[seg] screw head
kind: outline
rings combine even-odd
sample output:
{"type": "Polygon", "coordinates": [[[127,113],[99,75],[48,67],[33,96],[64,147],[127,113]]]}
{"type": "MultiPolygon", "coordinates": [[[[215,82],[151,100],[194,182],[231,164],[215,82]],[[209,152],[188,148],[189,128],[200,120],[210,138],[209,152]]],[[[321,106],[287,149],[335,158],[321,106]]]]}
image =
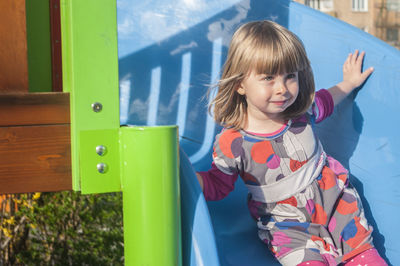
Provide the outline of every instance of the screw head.
{"type": "Polygon", "coordinates": [[[96,147],[96,153],[100,156],[104,156],[106,154],[107,150],[107,148],[105,146],[101,145],[100,145],[96,147]]]}
{"type": "Polygon", "coordinates": [[[102,104],[98,102],[96,102],[91,105],[93,111],[96,112],[96,113],[101,111],[102,109],[102,104]]]}
{"type": "Polygon", "coordinates": [[[97,165],[97,169],[99,173],[103,174],[107,172],[108,170],[108,166],[104,163],[100,163],[98,164],[97,165]]]}

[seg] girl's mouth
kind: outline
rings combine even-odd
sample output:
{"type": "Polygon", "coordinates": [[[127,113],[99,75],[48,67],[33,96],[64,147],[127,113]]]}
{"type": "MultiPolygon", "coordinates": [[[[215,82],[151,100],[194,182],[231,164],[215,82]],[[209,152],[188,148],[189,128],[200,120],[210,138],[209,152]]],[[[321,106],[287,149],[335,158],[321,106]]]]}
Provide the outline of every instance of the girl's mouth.
{"type": "Polygon", "coordinates": [[[273,104],[280,106],[284,105],[287,101],[288,100],[283,100],[285,101],[272,101],[273,104]]]}

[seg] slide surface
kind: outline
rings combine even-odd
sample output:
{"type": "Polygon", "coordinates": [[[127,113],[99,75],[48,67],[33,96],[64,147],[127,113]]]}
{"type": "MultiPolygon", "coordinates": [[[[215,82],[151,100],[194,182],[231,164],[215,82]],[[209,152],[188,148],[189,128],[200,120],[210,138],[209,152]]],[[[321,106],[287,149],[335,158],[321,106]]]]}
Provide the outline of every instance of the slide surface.
{"type": "Polygon", "coordinates": [[[365,67],[374,66],[375,71],[362,88],[354,93],[337,107],[332,117],[320,124],[317,130],[326,151],[350,170],[352,182],[360,193],[367,216],[374,229],[374,244],[390,265],[400,265],[400,231],[397,226],[400,214],[400,140],[398,131],[400,123],[400,55],[399,51],[358,29],[324,14],[288,0],[225,0],[221,1],[201,0],[151,0],[147,1],[131,0],[117,0],[118,10],[118,24],[121,125],[160,125],[179,124],[181,151],[181,176],[184,265],[278,265],[257,235],[257,229],[246,208],[246,189],[240,180],[235,189],[226,199],[218,202],[205,202],[194,176],[194,170],[207,170],[210,166],[214,136],[220,129],[207,113],[208,100],[205,96],[209,84],[214,84],[225,59],[230,38],[235,29],[244,22],[263,19],[274,20],[297,34],[303,41],[312,64],[317,88],[327,88],[340,81],[342,64],[349,53],[357,49],[366,51],[365,67]]]}

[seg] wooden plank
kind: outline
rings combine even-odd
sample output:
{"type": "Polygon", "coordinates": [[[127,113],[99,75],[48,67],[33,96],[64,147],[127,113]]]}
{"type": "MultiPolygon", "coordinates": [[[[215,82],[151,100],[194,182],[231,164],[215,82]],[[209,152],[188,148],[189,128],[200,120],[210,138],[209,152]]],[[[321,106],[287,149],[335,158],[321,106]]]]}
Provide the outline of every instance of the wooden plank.
{"type": "Polygon", "coordinates": [[[0,193],[13,193],[36,192],[68,190],[72,190],[71,163],[70,127],[69,108],[69,93],[21,93],[19,94],[0,94],[0,193]]]}
{"type": "Polygon", "coordinates": [[[5,193],[14,193],[37,192],[71,190],[72,188],[70,149],[70,125],[49,125],[46,126],[0,127],[0,194],[5,193]]]}
{"type": "Polygon", "coordinates": [[[11,1],[0,1],[0,64],[0,92],[28,92],[28,73],[27,50],[25,7],[25,0],[13,0],[11,1]]]}
{"type": "Polygon", "coordinates": [[[69,99],[69,93],[22,93],[20,94],[0,94],[0,126],[38,125],[61,124],[70,124],[69,99]]]}

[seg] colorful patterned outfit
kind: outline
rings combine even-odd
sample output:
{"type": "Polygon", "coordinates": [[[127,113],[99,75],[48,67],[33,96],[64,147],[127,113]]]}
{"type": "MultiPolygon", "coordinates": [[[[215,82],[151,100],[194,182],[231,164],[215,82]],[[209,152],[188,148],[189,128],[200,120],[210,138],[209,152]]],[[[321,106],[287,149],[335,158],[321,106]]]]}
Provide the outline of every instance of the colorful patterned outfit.
{"type": "Polygon", "coordinates": [[[259,231],[259,236],[269,247],[282,265],[296,265],[306,261],[320,261],[330,265],[337,265],[366,250],[373,248],[371,233],[373,228],[367,223],[359,195],[348,181],[348,172],[338,161],[326,155],[321,144],[313,131],[313,125],[328,117],[333,111],[333,100],[328,90],[321,90],[316,93],[315,100],[309,112],[296,119],[292,119],[277,132],[265,135],[250,133],[243,130],[224,129],[215,139],[212,168],[206,172],[200,172],[204,185],[204,194],[207,200],[220,200],[232,191],[239,174],[249,190],[248,204],[252,217],[256,220],[259,231]]]}

